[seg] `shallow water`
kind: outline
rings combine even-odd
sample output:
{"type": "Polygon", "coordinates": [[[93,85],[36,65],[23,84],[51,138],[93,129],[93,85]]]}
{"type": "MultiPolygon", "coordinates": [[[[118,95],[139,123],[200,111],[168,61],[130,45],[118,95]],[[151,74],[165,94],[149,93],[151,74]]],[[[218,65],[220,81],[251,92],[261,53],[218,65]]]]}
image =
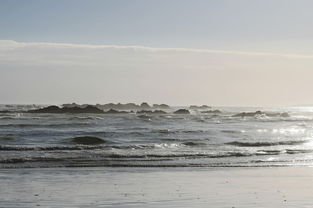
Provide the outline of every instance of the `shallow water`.
{"type": "MultiPolygon", "coordinates": [[[[117,115],[97,114],[36,114],[12,112],[6,113],[0,113],[0,168],[68,167],[240,167],[297,166],[311,166],[313,162],[313,108],[229,108],[215,107],[223,112],[219,114],[209,113],[205,114],[198,111],[192,111],[192,115],[175,115],[170,113],[165,115],[152,115],[122,114],[117,115]],[[242,112],[253,112],[258,110],[274,113],[288,112],[289,117],[260,115],[249,117],[234,117],[233,115],[242,112]]],[[[21,106],[9,106],[9,110],[17,110],[34,108],[34,106],[21,106]]],[[[8,106],[1,106],[1,110],[6,110],[8,106]]]]}

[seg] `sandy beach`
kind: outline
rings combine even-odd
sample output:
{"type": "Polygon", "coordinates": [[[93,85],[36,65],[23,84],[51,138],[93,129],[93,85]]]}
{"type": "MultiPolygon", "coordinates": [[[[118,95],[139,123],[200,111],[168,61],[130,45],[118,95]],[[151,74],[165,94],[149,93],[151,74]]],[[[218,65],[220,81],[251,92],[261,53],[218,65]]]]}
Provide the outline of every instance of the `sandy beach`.
{"type": "Polygon", "coordinates": [[[313,168],[307,167],[279,167],[277,168],[198,168],[194,169],[188,168],[170,168],[166,169],[154,168],[77,168],[35,169],[4,169],[0,171],[0,207],[33,207],[37,206],[46,207],[310,207],[313,203],[312,193],[313,177],[313,168]]]}

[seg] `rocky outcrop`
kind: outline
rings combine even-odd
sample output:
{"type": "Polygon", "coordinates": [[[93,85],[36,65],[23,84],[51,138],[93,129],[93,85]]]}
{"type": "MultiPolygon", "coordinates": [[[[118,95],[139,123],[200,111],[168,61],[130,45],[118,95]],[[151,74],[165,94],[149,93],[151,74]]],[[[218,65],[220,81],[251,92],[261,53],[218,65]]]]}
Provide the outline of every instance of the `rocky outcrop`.
{"type": "Polygon", "coordinates": [[[211,108],[210,106],[204,105],[200,106],[192,105],[189,107],[191,110],[201,110],[211,108]]]}
{"type": "Polygon", "coordinates": [[[148,109],[152,107],[148,104],[149,103],[144,102],[139,106],[143,109],[148,109]]]}
{"type": "Polygon", "coordinates": [[[209,110],[207,111],[201,111],[201,113],[208,114],[218,114],[223,113],[219,110],[209,110]]]}
{"type": "Polygon", "coordinates": [[[153,108],[158,109],[168,109],[171,107],[169,105],[163,104],[153,104],[153,108]]]}
{"type": "Polygon", "coordinates": [[[244,112],[233,115],[233,117],[252,117],[260,115],[264,115],[265,114],[261,111],[257,111],[255,112],[244,112]]]}
{"type": "Polygon", "coordinates": [[[139,105],[138,105],[134,103],[128,103],[124,104],[118,103],[117,104],[111,103],[100,105],[102,104],[97,104],[96,107],[98,107],[100,109],[105,111],[110,109],[119,110],[145,110],[154,108],[152,107],[147,103],[145,102],[139,105]]]}
{"type": "Polygon", "coordinates": [[[118,103],[116,104],[112,103],[108,103],[110,104],[99,105],[99,108],[105,110],[113,109],[116,110],[123,110],[138,109],[139,107],[139,106],[133,103],[128,103],[124,104],[118,103]]]}
{"type": "Polygon", "coordinates": [[[103,113],[108,114],[125,114],[130,112],[124,111],[119,111],[112,109],[110,109],[110,110],[103,113]]]}
{"type": "Polygon", "coordinates": [[[71,104],[62,104],[62,107],[68,108],[77,107],[82,107],[78,104],[74,103],[69,103],[71,104]]]}
{"type": "Polygon", "coordinates": [[[89,105],[85,106],[87,107],[66,107],[60,108],[57,106],[49,106],[44,108],[32,110],[26,111],[29,113],[70,113],[74,114],[81,113],[86,113],[95,114],[104,113],[104,112],[96,107],[89,105]]]}
{"type": "Polygon", "coordinates": [[[62,108],[63,113],[88,113],[95,114],[104,113],[104,112],[96,107],[90,105],[86,105],[88,106],[82,108],[78,107],[62,108]]]}
{"type": "Polygon", "coordinates": [[[153,110],[155,111],[147,110],[143,110],[135,112],[138,114],[167,114],[167,112],[160,110],[153,110]]]}
{"type": "Polygon", "coordinates": [[[289,117],[289,114],[285,112],[283,113],[269,112],[258,111],[254,112],[244,112],[233,115],[233,117],[251,117],[260,116],[277,117],[289,117]]]}
{"type": "MultiPolygon", "coordinates": [[[[84,104],[80,105],[75,103],[63,104],[62,107],[54,106],[50,106],[43,108],[32,110],[27,111],[25,112],[34,113],[108,113],[112,114],[121,113],[127,113],[130,111],[138,111],[145,110],[147,111],[166,109],[170,109],[170,106],[169,106],[165,104],[155,104],[152,106],[145,102],[144,102],[139,105],[134,103],[128,103],[124,104],[120,103],[114,104],[115,103],[101,104],[92,105],[84,104]]],[[[152,113],[160,114],[164,114],[164,112],[158,111],[154,112],[152,113]]]]}
{"type": "Polygon", "coordinates": [[[174,112],[172,113],[177,114],[190,114],[189,110],[185,109],[180,109],[174,112]]]}
{"type": "Polygon", "coordinates": [[[1,113],[12,113],[13,112],[14,113],[16,111],[3,110],[1,111],[0,112],[1,113]]]}
{"type": "Polygon", "coordinates": [[[30,110],[26,112],[30,113],[62,113],[61,111],[63,110],[57,106],[52,105],[54,106],[43,107],[45,108],[30,110]]]}

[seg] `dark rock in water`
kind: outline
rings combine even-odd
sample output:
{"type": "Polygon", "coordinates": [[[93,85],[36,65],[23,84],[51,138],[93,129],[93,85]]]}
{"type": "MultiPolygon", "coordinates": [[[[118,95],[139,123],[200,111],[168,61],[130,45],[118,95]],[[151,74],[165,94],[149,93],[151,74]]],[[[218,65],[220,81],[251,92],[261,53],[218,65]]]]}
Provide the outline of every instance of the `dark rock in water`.
{"type": "Polygon", "coordinates": [[[32,110],[27,111],[27,112],[32,113],[62,113],[62,109],[57,106],[49,106],[44,108],[32,110]]]}
{"type": "MultiPolygon", "coordinates": [[[[130,110],[147,110],[145,111],[156,109],[169,109],[170,107],[169,105],[163,104],[157,105],[159,104],[154,104],[152,108],[148,103],[145,102],[139,105],[132,103],[123,104],[119,103],[115,104],[114,103],[110,103],[102,105],[100,104],[92,105],[84,104],[80,105],[75,103],[65,104],[62,105],[62,107],[54,106],[50,106],[38,109],[24,111],[22,112],[33,113],[87,113],[95,114],[100,113],[104,113],[105,110],[107,114],[125,113],[129,113],[130,110]],[[125,111],[120,111],[122,110],[127,110],[125,111]]],[[[166,112],[160,110],[156,110],[151,113],[154,114],[165,114],[166,112]]],[[[8,111],[3,111],[4,114],[8,111]]]]}
{"type": "Polygon", "coordinates": [[[184,109],[180,109],[176,111],[175,110],[174,114],[190,114],[189,110],[184,109]]]}
{"type": "Polygon", "coordinates": [[[223,113],[219,110],[210,110],[208,111],[201,111],[201,113],[214,113],[216,114],[223,113]]]}
{"type": "Polygon", "coordinates": [[[61,109],[61,113],[81,113],[79,112],[83,109],[80,107],[74,106],[76,107],[65,107],[61,109]]]}
{"type": "Polygon", "coordinates": [[[285,112],[283,113],[267,112],[257,111],[255,112],[244,112],[233,115],[233,117],[249,117],[262,116],[262,115],[270,117],[289,117],[289,114],[285,112]]]}
{"type": "Polygon", "coordinates": [[[167,114],[165,111],[159,110],[152,111],[150,110],[143,110],[135,112],[138,114],[167,114]]]}
{"type": "Polygon", "coordinates": [[[97,145],[106,143],[106,141],[102,139],[97,137],[87,136],[84,136],[80,137],[76,137],[71,139],[71,142],[78,144],[85,145],[97,145]]]}
{"type": "Polygon", "coordinates": [[[153,104],[153,108],[162,109],[168,109],[171,107],[169,105],[163,104],[153,104]]]}
{"type": "Polygon", "coordinates": [[[13,141],[16,139],[13,137],[3,136],[5,137],[0,137],[0,141],[13,141]]]}
{"type": "Polygon", "coordinates": [[[287,117],[291,116],[287,113],[286,112],[282,113],[277,113],[273,112],[275,113],[269,112],[265,112],[265,115],[271,117],[287,117]]]}
{"type": "Polygon", "coordinates": [[[160,110],[157,110],[153,111],[153,114],[167,114],[167,112],[160,110]]]}
{"type": "Polygon", "coordinates": [[[96,107],[95,107],[91,105],[87,105],[87,106],[82,108],[80,107],[71,107],[67,108],[67,107],[62,108],[62,112],[65,113],[88,113],[95,114],[104,113],[104,112],[96,107]]]}
{"type": "Polygon", "coordinates": [[[107,110],[113,109],[116,110],[122,110],[139,109],[140,107],[140,106],[133,103],[122,104],[120,103],[116,104],[112,103],[107,103],[109,104],[105,104],[103,105],[97,104],[96,107],[100,108],[98,109],[107,110]]]}
{"type": "Polygon", "coordinates": [[[154,112],[150,110],[140,110],[142,111],[138,111],[135,113],[140,114],[151,114],[154,112]]]}
{"type": "Polygon", "coordinates": [[[212,107],[205,105],[200,106],[192,105],[189,107],[189,108],[193,110],[198,110],[201,109],[199,110],[203,109],[207,109],[212,107]]]}
{"type": "Polygon", "coordinates": [[[244,112],[233,115],[233,117],[253,117],[259,115],[263,115],[265,114],[261,111],[257,111],[255,112],[244,112]]]}
{"type": "MultiPolygon", "coordinates": [[[[97,107],[102,110],[106,111],[110,109],[119,110],[146,110],[154,108],[155,109],[168,109],[171,107],[165,104],[153,104],[153,106],[150,106],[148,103],[144,102],[139,105],[138,105],[134,103],[128,103],[124,104],[120,103],[114,104],[115,103],[101,104],[96,104],[96,108],[97,107]]],[[[69,104],[71,105],[75,104],[73,103],[74,104],[69,104]]]]}
{"type": "Polygon", "coordinates": [[[104,112],[96,107],[90,105],[86,105],[88,106],[81,108],[83,107],[76,107],[78,106],[72,107],[66,107],[60,108],[57,106],[49,106],[44,108],[32,110],[26,111],[29,113],[74,113],[72,114],[79,113],[88,113],[95,114],[102,113],[104,112]]]}
{"type": "Polygon", "coordinates": [[[183,142],[182,144],[186,145],[187,146],[202,146],[206,144],[201,142],[187,141],[189,142],[183,142]]]}
{"type": "Polygon", "coordinates": [[[110,110],[103,113],[108,114],[125,114],[129,112],[125,111],[119,111],[112,109],[110,109],[110,110]]]}
{"type": "Polygon", "coordinates": [[[4,110],[2,111],[0,111],[0,113],[11,113],[15,111],[4,110]]]}
{"type": "Polygon", "coordinates": [[[114,105],[116,104],[110,103],[102,105],[98,104],[97,106],[99,109],[106,110],[112,109],[116,106],[114,105]]]}
{"type": "Polygon", "coordinates": [[[72,104],[63,104],[62,107],[70,108],[73,107],[79,107],[81,106],[75,103],[70,103],[72,104]]]}
{"type": "Polygon", "coordinates": [[[151,108],[149,104],[145,102],[144,102],[139,106],[142,108],[146,109],[151,108]]]}

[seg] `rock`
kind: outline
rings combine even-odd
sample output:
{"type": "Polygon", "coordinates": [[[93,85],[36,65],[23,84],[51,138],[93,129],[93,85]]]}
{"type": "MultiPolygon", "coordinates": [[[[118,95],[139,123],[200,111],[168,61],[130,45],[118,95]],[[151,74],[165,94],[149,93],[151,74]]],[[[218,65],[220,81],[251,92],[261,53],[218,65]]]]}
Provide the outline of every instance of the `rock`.
{"type": "Polygon", "coordinates": [[[144,109],[148,109],[151,108],[148,103],[144,102],[139,106],[144,109]]]}
{"type": "Polygon", "coordinates": [[[115,110],[136,110],[141,109],[141,106],[139,105],[137,105],[133,103],[122,104],[120,103],[115,104],[113,103],[110,103],[102,105],[98,104],[96,105],[99,109],[106,110],[114,109],[115,110]]]}
{"type": "Polygon", "coordinates": [[[174,114],[190,114],[189,110],[184,109],[180,109],[176,111],[175,110],[174,114]]]}
{"type": "Polygon", "coordinates": [[[15,111],[3,110],[1,111],[0,112],[1,113],[11,113],[15,111]]]}
{"type": "Polygon", "coordinates": [[[143,110],[135,112],[138,114],[167,114],[165,111],[159,110],[152,111],[150,110],[143,110]]]}
{"type": "Polygon", "coordinates": [[[139,110],[141,111],[137,111],[136,114],[151,114],[154,112],[150,110],[139,110]]]}
{"type": "Polygon", "coordinates": [[[153,111],[153,114],[167,114],[167,112],[160,110],[157,110],[153,111]]]}
{"type": "Polygon", "coordinates": [[[210,110],[208,111],[201,111],[201,113],[212,113],[216,114],[223,113],[219,110],[210,110]]]}
{"type": "Polygon", "coordinates": [[[63,104],[62,107],[70,108],[73,107],[79,107],[81,106],[75,103],[70,103],[72,104],[63,104]]]}
{"type": "Polygon", "coordinates": [[[97,137],[87,136],[83,136],[79,137],[75,137],[69,140],[72,142],[77,144],[86,145],[97,145],[101,144],[106,143],[106,141],[102,139],[97,137]]]}
{"type": "Polygon", "coordinates": [[[126,103],[125,105],[124,103],[124,108],[127,109],[137,109],[139,106],[134,103],[126,103]]]}
{"type": "Polygon", "coordinates": [[[160,109],[168,109],[171,107],[169,105],[163,104],[153,104],[153,108],[160,109]]]}
{"type": "Polygon", "coordinates": [[[81,113],[91,113],[93,114],[104,113],[104,112],[96,107],[89,105],[87,105],[87,106],[83,108],[79,107],[66,107],[60,108],[57,106],[49,106],[44,108],[32,110],[26,111],[29,113],[74,113],[72,114],[81,113]]]}
{"type": "Polygon", "coordinates": [[[255,112],[244,112],[233,115],[233,117],[253,117],[257,115],[263,115],[265,114],[261,111],[257,111],[255,112]]]}
{"type": "Polygon", "coordinates": [[[80,107],[68,107],[70,108],[65,107],[61,109],[62,111],[62,113],[75,113],[73,114],[80,113],[84,113],[97,114],[104,113],[104,112],[96,107],[95,107],[91,105],[87,105],[87,106],[82,108],[80,107]]]}
{"type": "Polygon", "coordinates": [[[285,112],[284,113],[268,112],[257,111],[255,112],[244,112],[233,115],[233,117],[249,117],[262,116],[262,115],[270,117],[289,117],[289,114],[285,112]]]}
{"type": "Polygon", "coordinates": [[[112,109],[117,110],[146,110],[154,108],[155,109],[168,109],[171,107],[165,104],[153,104],[153,106],[150,106],[148,103],[144,102],[142,104],[138,105],[134,103],[128,103],[124,104],[118,103],[117,104],[111,103],[100,105],[102,104],[97,104],[96,107],[98,107],[100,109],[105,111],[108,110],[112,109]]]}
{"type": "Polygon", "coordinates": [[[60,108],[57,106],[52,105],[52,106],[45,107],[40,109],[30,110],[26,112],[30,113],[62,113],[61,110],[62,112],[61,108],[60,108]]]}
{"type": "Polygon", "coordinates": [[[263,114],[267,115],[265,116],[274,117],[289,117],[290,116],[287,112],[279,113],[273,113],[267,112],[263,114]]]}
{"type": "Polygon", "coordinates": [[[112,109],[110,109],[110,110],[103,113],[108,114],[124,114],[129,112],[126,111],[119,111],[112,109]]]}
{"type": "MultiPolygon", "coordinates": [[[[75,103],[65,104],[63,104],[61,108],[57,106],[50,106],[43,108],[25,111],[22,112],[35,113],[104,113],[104,111],[106,111],[105,113],[111,114],[122,113],[129,113],[130,110],[151,110],[153,109],[148,103],[144,102],[143,103],[139,105],[132,103],[123,104],[119,103],[115,104],[114,103],[110,103],[102,105],[100,104],[92,105],[84,104],[80,105],[75,103]],[[125,111],[120,111],[122,110],[127,110],[125,111]]],[[[164,104],[154,104],[154,108],[159,109],[166,109],[170,108],[168,105],[164,104]]],[[[165,114],[166,112],[160,110],[156,110],[152,112],[147,112],[145,113],[158,114],[165,114]]]]}
{"type": "Polygon", "coordinates": [[[200,106],[192,105],[189,107],[189,108],[193,110],[198,110],[201,109],[199,110],[203,109],[207,109],[212,107],[205,105],[200,106]]]}

